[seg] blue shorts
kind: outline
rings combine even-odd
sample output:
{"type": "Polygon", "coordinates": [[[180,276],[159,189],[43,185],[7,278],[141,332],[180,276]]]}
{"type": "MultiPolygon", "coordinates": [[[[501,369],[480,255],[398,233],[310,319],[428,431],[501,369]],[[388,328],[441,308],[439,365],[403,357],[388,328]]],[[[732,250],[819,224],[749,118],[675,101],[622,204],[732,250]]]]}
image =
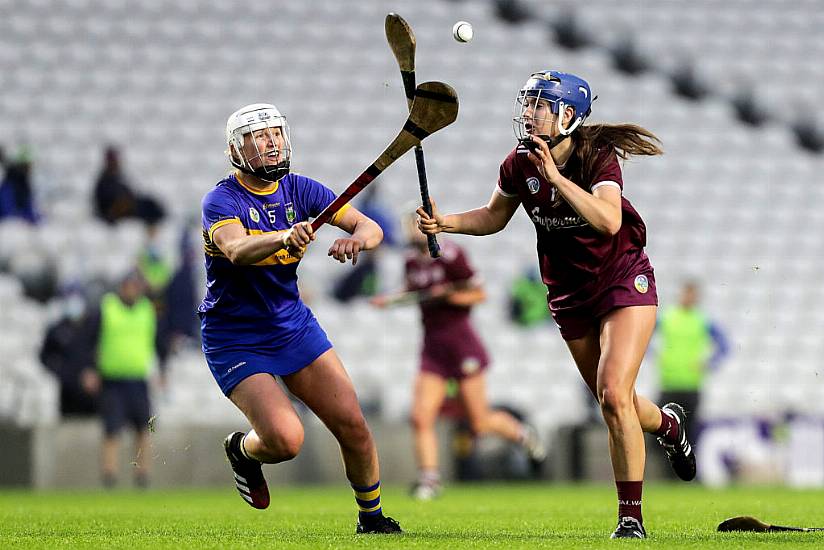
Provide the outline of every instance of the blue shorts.
{"type": "MultiPolygon", "coordinates": [[[[325,333],[313,316],[302,328],[288,335],[277,338],[277,345],[270,342],[258,345],[239,344],[235,346],[223,346],[218,349],[207,350],[207,342],[204,337],[203,349],[207,363],[216,381],[227,398],[236,386],[244,379],[259,373],[267,373],[273,376],[284,376],[298,371],[310,364],[333,346],[325,333]]],[[[226,331],[232,333],[237,327],[227,327],[226,331]]]]}

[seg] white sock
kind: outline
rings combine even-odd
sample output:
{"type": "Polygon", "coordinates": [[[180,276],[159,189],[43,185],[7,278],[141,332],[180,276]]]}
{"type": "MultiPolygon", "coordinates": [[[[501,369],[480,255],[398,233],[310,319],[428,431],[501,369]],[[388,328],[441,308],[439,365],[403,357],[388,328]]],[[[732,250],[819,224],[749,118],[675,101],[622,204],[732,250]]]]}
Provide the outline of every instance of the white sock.
{"type": "Polygon", "coordinates": [[[419,471],[419,475],[418,477],[419,483],[426,485],[432,485],[439,484],[441,479],[439,471],[436,469],[423,469],[419,471]]]}
{"type": "Polygon", "coordinates": [[[529,436],[529,431],[526,426],[522,424],[519,431],[518,439],[518,443],[523,446],[527,443],[529,436]]]}
{"type": "Polygon", "coordinates": [[[240,450],[242,455],[246,458],[250,460],[257,461],[256,459],[250,456],[247,452],[245,448],[245,440],[248,435],[248,433],[246,433],[242,438],[239,445],[240,450]]]}

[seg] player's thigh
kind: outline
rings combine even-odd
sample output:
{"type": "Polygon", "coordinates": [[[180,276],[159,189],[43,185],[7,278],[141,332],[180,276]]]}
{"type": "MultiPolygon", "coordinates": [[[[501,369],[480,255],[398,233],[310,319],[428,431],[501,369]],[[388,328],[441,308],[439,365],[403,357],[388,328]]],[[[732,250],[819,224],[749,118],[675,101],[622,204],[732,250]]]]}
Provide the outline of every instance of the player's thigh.
{"type": "Polygon", "coordinates": [[[415,425],[425,425],[434,424],[445,398],[447,389],[447,380],[441,376],[427,371],[419,371],[415,383],[412,410],[412,418],[415,425]]]}
{"type": "Polygon", "coordinates": [[[316,414],[334,433],[337,426],[363,424],[363,417],[353,384],[334,349],[329,349],[316,359],[311,364],[297,372],[283,377],[284,382],[291,392],[316,414]]]}
{"type": "Polygon", "coordinates": [[[302,433],[302,426],[299,418],[291,403],[290,399],[273,376],[267,373],[257,373],[241,381],[232,391],[229,399],[241,410],[260,437],[266,440],[272,437],[302,433]]]}
{"type": "Polygon", "coordinates": [[[633,306],[616,309],[604,316],[601,322],[600,340],[601,354],[598,370],[598,382],[599,388],[606,385],[624,389],[633,388],[643,358],[654,330],[656,319],[656,306],[633,306]]]}
{"type": "Polygon", "coordinates": [[[458,390],[463,404],[472,426],[477,426],[485,418],[489,415],[490,410],[486,390],[486,377],[484,371],[476,374],[460,379],[458,383],[458,390]]]}
{"type": "Polygon", "coordinates": [[[587,386],[595,397],[597,395],[596,390],[597,386],[598,368],[601,354],[600,337],[597,330],[593,329],[583,337],[566,341],[567,346],[572,356],[578,370],[587,386]]]}

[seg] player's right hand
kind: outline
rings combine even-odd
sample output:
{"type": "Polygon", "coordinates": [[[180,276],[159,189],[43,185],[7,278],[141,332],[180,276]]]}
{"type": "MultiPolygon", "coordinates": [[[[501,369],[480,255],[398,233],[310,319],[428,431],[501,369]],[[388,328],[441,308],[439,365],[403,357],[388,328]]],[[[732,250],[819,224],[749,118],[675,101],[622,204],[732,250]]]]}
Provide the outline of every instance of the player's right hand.
{"type": "Polygon", "coordinates": [[[429,216],[426,212],[423,206],[417,207],[416,214],[418,215],[417,222],[418,229],[423,233],[429,235],[434,235],[443,231],[443,216],[440,215],[434,200],[430,198],[430,202],[432,211],[432,216],[429,216]]]}
{"type": "Polygon", "coordinates": [[[282,240],[284,247],[288,249],[290,253],[298,257],[302,257],[305,249],[315,238],[310,222],[299,222],[283,234],[282,240]]]}

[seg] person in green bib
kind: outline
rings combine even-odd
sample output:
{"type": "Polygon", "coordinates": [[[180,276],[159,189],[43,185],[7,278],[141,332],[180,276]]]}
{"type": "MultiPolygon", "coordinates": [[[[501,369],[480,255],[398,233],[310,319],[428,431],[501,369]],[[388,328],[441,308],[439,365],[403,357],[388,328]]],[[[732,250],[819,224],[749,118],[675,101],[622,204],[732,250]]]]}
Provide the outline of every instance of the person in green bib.
{"type": "Polygon", "coordinates": [[[719,327],[709,319],[699,307],[700,297],[700,290],[697,282],[690,280],[683,284],[678,304],[664,310],[659,319],[657,329],[659,341],[657,361],[662,402],[679,402],[688,412],[686,424],[687,433],[696,433],[694,424],[700,401],[700,393],[707,372],[713,370],[728,353],[728,345],[726,337],[719,327]]]}
{"type": "Polygon", "coordinates": [[[111,487],[116,484],[118,472],[119,434],[126,425],[132,426],[136,434],[135,463],[135,483],[140,487],[146,487],[148,483],[149,434],[151,413],[148,382],[156,360],[157,313],[153,304],[146,294],[147,289],[146,282],[138,270],[133,270],[122,279],[116,292],[104,293],[95,321],[97,372],[99,377],[100,409],[104,430],[101,465],[104,486],[111,487]]]}

